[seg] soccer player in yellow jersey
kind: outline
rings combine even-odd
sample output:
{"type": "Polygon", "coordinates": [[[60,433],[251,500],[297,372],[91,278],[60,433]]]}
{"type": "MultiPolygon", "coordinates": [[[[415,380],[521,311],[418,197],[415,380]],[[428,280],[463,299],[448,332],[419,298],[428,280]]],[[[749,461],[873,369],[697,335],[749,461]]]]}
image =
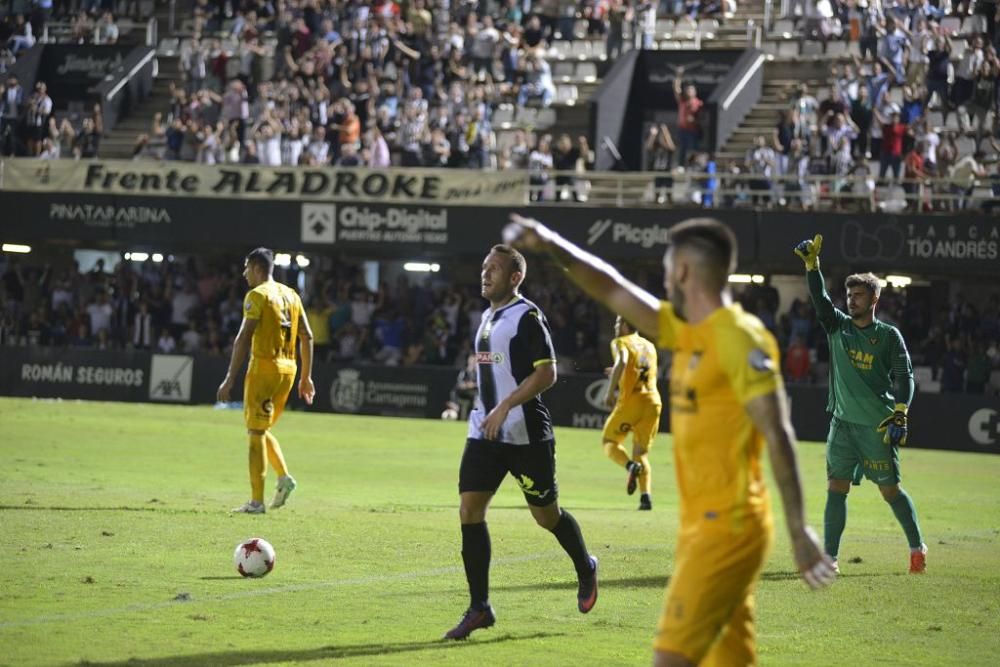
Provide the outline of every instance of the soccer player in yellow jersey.
{"type": "Polygon", "coordinates": [[[234,343],[228,372],[218,390],[218,401],[228,401],[236,377],[249,352],[250,360],[244,381],[244,415],[249,437],[249,461],[251,500],[232,512],[255,514],[265,513],[264,488],[267,461],[271,463],[278,476],[277,490],[271,505],[273,509],[283,506],[296,485],[294,478],[289,474],[279,442],[270,430],[282,413],[296,375],[296,342],[302,358],[302,370],[298,387],[299,396],[311,405],[315,392],[312,378],[313,336],[299,296],[294,290],[273,280],[273,252],[265,248],[257,248],[247,255],[243,275],[250,288],[244,300],[244,318],[234,343]]]}
{"type": "Polygon", "coordinates": [[[735,237],[727,227],[712,219],[691,219],[672,228],[664,261],[667,301],[662,302],[627,280],[613,267],[569,242],[540,223],[514,215],[504,234],[504,241],[529,250],[548,253],[583,290],[657,341],[659,347],[671,350],[670,409],[681,516],[675,566],[654,640],[655,666],[757,665],[754,625],[754,591],[773,536],[773,521],[760,459],[765,441],[780,492],[796,565],[806,582],[815,589],[834,580],[832,561],[823,553],[814,531],[805,522],[803,498],[775,340],[758,319],[733,303],[726,283],[738,257],[735,237]]]}
{"type": "Polygon", "coordinates": [[[605,453],[614,462],[625,467],[628,472],[626,490],[629,495],[634,494],[637,484],[641,494],[639,510],[651,510],[651,468],[647,455],[658,430],[662,403],[656,383],[657,373],[657,355],[655,345],[640,336],[624,318],[617,316],[614,325],[615,338],[610,342],[614,361],[604,402],[612,411],[605,424],[602,439],[605,453]],[[631,457],[622,444],[631,432],[633,444],[631,457]]]}

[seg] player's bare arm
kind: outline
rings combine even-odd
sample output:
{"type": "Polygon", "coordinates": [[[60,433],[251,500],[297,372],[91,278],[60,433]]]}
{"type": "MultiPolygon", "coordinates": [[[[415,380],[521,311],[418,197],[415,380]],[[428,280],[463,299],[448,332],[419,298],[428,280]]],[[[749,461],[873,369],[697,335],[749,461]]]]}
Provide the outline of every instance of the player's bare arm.
{"type": "Polygon", "coordinates": [[[627,279],[610,264],[570,243],[555,232],[536,220],[512,214],[510,223],[503,231],[504,242],[509,243],[520,249],[547,254],[568,273],[569,277],[591,297],[636,326],[637,330],[654,340],[658,339],[659,327],[659,300],[627,279]]]}
{"type": "Polygon", "coordinates": [[[755,426],[765,437],[773,471],[781,496],[796,563],[801,575],[811,588],[816,589],[831,584],[835,577],[832,561],[824,554],[814,530],[806,523],[803,496],[794,443],[795,437],[789,419],[787,406],[783,391],[778,390],[752,399],[744,406],[755,426]]]}
{"type": "Polygon", "coordinates": [[[230,395],[236,376],[246,360],[252,343],[252,338],[258,324],[258,320],[244,318],[239,331],[234,341],[228,371],[217,391],[217,401],[226,402],[230,401],[230,395]]]}
{"type": "Polygon", "coordinates": [[[617,399],[616,394],[616,388],[617,388],[628,362],[628,350],[622,347],[618,350],[610,376],[604,399],[604,403],[607,408],[613,409],[617,399]]]}
{"type": "Polygon", "coordinates": [[[312,376],[314,338],[307,318],[304,312],[300,309],[298,335],[299,349],[302,365],[298,391],[299,395],[308,405],[312,405],[315,394],[315,389],[312,376]]]}
{"type": "Polygon", "coordinates": [[[518,386],[513,392],[495,406],[486,417],[483,423],[483,433],[488,440],[496,440],[499,436],[501,428],[510,410],[517,406],[542,393],[556,383],[557,375],[555,362],[541,364],[526,378],[518,386]]]}

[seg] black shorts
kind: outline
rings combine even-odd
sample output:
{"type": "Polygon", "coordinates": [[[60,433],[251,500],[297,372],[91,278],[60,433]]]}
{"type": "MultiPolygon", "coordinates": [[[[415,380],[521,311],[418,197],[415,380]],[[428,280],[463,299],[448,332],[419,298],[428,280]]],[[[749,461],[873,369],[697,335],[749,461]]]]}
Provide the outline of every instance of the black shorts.
{"type": "Polygon", "coordinates": [[[531,505],[545,507],[558,498],[558,487],[556,482],[554,440],[550,440],[526,445],[515,445],[469,438],[466,443],[459,471],[459,492],[488,492],[495,493],[508,471],[518,483],[527,502],[531,505]]]}

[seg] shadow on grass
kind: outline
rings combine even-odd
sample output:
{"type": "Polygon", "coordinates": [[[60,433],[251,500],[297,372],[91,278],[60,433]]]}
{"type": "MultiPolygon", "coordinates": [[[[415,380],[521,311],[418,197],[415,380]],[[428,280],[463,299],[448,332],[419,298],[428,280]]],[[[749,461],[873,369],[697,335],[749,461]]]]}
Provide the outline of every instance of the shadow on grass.
{"type": "Polygon", "coordinates": [[[432,650],[452,650],[464,647],[479,646],[514,641],[521,641],[563,636],[564,633],[542,633],[523,635],[504,634],[492,638],[458,642],[446,642],[440,639],[420,642],[374,643],[337,646],[333,645],[304,650],[225,651],[178,656],[169,656],[143,659],[137,658],[111,662],[100,662],[82,661],[74,664],[79,666],[100,667],[143,667],[147,666],[180,667],[200,667],[208,665],[215,667],[230,667],[274,663],[325,661],[343,658],[377,656],[432,650]]]}
{"type": "MultiPolygon", "coordinates": [[[[650,576],[610,579],[600,578],[599,583],[600,588],[664,588],[669,582],[669,575],[654,575],[650,576]]],[[[573,580],[504,585],[492,585],[491,588],[508,591],[555,590],[577,590],[577,582],[573,580]]]]}
{"type": "MultiPolygon", "coordinates": [[[[855,573],[849,572],[846,573],[842,572],[836,578],[869,578],[899,576],[907,576],[906,572],[859,572],[855,573]]],[[[764,581],[787,581],[800,579],[801,575],[797,572],[787,571],[778,571],[776,572],[764,572],[760,579],[764,581]]]]}
{"type": "Polygon", "coordinates": [[[201,580],[210,581],[217,580],[221,581],[240,580],[244,579],[244,577],[240,575],[229,575],[227,576],[205,576],[198,578],[201,580]]]}

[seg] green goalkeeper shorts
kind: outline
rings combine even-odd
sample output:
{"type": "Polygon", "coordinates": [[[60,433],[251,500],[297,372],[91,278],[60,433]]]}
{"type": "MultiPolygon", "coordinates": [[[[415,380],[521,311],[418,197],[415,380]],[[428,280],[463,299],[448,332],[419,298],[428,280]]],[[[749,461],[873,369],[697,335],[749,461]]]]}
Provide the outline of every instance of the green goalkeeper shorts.
{"type": "Polygon", "coordinates": [[[862,476],[881,486],[892,486],[900,483],[898,448],[883,443],[883,433],[878,432],[875,427],[856,424],[832,418],[827,441],[826,458],[828,479],[852,480],[854,484],[859,484],[862,476]]]}

